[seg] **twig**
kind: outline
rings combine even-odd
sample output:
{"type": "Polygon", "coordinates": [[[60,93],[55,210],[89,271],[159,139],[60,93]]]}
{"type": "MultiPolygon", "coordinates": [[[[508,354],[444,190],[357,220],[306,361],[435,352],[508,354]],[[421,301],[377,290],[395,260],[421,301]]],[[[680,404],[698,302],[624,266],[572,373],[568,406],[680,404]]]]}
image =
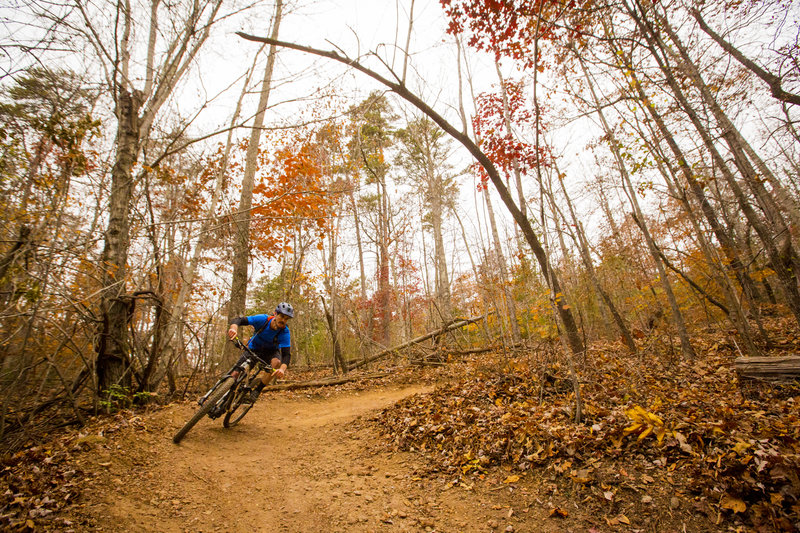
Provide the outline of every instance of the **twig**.
{"type": "Polygon", "coordinates": [[[209,485],[212,484],[208,480],[197,474],[189,467],[189,472],[197,478],[202,481],[209,485]]]}

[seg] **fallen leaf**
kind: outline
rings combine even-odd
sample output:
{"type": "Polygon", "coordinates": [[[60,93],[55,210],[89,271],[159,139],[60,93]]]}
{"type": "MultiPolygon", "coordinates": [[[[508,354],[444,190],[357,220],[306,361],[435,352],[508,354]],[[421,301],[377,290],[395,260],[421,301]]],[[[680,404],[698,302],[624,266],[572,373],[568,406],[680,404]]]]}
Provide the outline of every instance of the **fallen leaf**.
{"type": "Polygon", "coordinates": [[[732,496],[726,493],[720,500],[720,505],[722,508],[731,510],[735,512],[741,513],[745,512],[747,507],[744,501],[738,498],[732,496]]]}
{"type": "Polygon", "coordinates": [[[679,444],[681,450],[686,453],[691,454],[693,450],[691,446],[687,443],[686,438],[682,433],[675,431],[675,437],[679,444]]]}

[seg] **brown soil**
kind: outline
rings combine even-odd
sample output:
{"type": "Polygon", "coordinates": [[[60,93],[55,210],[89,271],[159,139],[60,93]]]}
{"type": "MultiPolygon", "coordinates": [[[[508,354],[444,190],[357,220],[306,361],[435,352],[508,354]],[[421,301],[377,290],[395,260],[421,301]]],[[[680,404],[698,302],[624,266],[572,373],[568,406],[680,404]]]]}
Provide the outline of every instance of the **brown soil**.
{"type": "Polygon", "coordinates": [[[97,439],[85,439],[75,467],[88,476],[80,502],[69,511],[65,528],[77,531],[140,532],[285,531],[291,532],[442,531],[587,531],[587,524],[559,517],[578,509],[563,509],[531,487],[508,482],[502,469],[470,483],[451,484],[453,480],[431,473],[420,454],[391,452],[373,426],[365,422],[371,415],[404,397],[430,389],[423,385],[382,386],[372,390],[317,394],[272,393],[263,397],[237,427],[225,430],[219,420],[202,419],[178,446],[170,438],[197,407],[189,402],[133,419],[125,428],[97,439]]]}

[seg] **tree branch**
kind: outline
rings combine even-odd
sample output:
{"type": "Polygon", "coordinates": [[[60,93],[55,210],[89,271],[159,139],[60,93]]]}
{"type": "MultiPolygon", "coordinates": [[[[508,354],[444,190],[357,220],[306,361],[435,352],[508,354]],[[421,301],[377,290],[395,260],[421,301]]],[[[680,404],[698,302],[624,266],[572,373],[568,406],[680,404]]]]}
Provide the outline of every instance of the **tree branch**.
{"type": "Polygon", "coordinates": [[[800,95],[788,92],[783,89],[781,85],[781,81],[779,77],[763,69],[754,62],[743,55],[740,51],[718,34],[711,29],[702,18],[697,9],[692,9],[691,13],[698,23],[701,29],[707,34],[721,47],[743,65],[754,73],[760,78],[767,83],[770,89],[772,96],[781,101],[796,105],[800,105],[800,95]]]}

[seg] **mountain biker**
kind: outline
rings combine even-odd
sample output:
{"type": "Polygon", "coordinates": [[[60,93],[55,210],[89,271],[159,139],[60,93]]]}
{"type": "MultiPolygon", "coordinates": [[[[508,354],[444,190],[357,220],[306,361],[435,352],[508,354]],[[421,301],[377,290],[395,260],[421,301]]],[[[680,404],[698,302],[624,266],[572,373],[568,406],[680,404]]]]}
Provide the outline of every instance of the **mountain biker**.
{"type": "MultiPolygon", "coordinates": [[[[288,320],[294,317],[294,310],[290,303],[282,302],[276,306],[274,315],[263,314],[239,317],[233,319],[227,332],[230,339],[234,339],[237,335],[239,326],[253,326],[257,332],[249,339],[248,347],[260,357],[271,364],[275,372],[271,374],[262,373],[258,382],[251,395],[251,400],[255,401],[262,390],[273,378],[282,378],[285,374],[291,359],[291,338],[288,326],[288,320]]],[[[238,364],[244,361],[243,355],[238,364]]]]}

